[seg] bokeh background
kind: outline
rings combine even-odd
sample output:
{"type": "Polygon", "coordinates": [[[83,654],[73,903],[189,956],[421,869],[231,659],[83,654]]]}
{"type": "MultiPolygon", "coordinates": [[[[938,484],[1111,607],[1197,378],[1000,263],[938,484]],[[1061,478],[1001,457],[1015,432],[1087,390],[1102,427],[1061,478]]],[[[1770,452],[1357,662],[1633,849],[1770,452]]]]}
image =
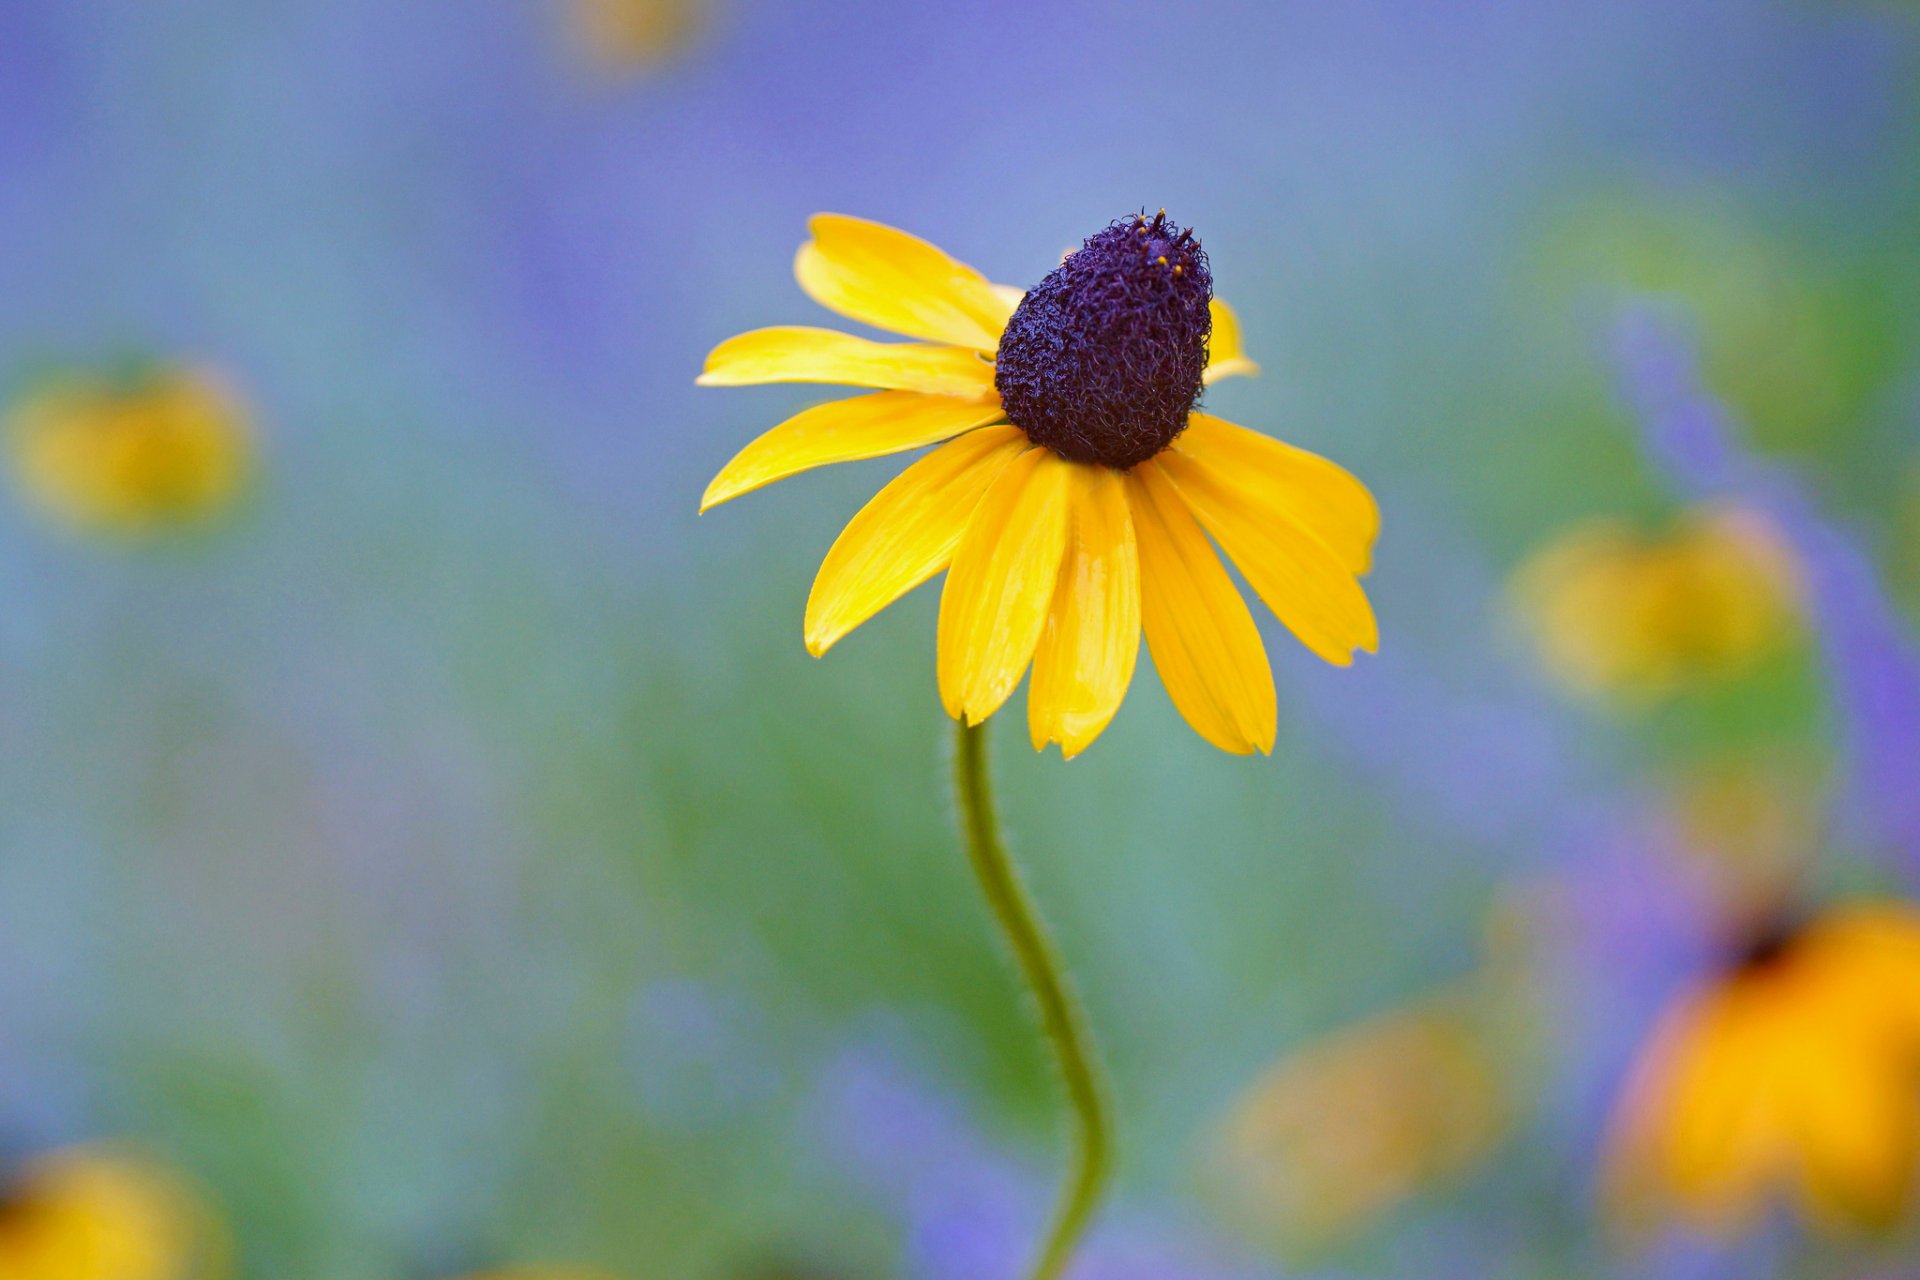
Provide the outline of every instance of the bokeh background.
{"type": "Polygon", "coordinates": [[[1858,815],[1859,749],[1816,627],[1733,677],[1648,698],[1598,699],[1559,680],[1514,615],[1513,571],[1576,519],[1668,520],[1686,496],[1646,443],[1636,334],[1693,370],[1744,448],[1784,470],[1863,559],[1890,617],[1910,622],[1920,587],[1920,10],[1888,0],[1369,0],[1267,3],[518,0],[8,0],[0,6],[0,393],[16,403],[56,371],[151,359],[216,368],[245,406],[258,447],[245,493],[194,529],[119,537],[49,520],[20,483],[0,511],[0,1143],[16,1156],[94,1139],[133,1140],[195,1177],[232,1229],[242,1276],[421,1280],[512,1260],[593,1263],[635,1280],[1012,1276],[1042,1217],[1060,1150],[1053,1083],[955,844],[926,588],[816,662],[799,643],[807,583],[840,525],[898,463],[831,468],[696,518],[704,481],[749,437],[811,400],[806,389],[697,390],[692,379],[713,343],[758,324],[825,322],[789,274],[809,213],[842,210],[913,229],[1002,281],[1028,285],[1109,218],[1160,205],[1198,229],[1265,376],[1209,392],[1212,410],[1336,458],[1368,481],[1387,515],[1373,577],[1383,652],[1334,672],[1264,620],[1282,702],[1273,758],[1228,759],[1183,728],[1146,664],[1114,728],[1072,766],[1028,751],[1018,705],[994,735],[1010,827],[1112,1059],[1124,1173],[1085,1277],[1910,1276],[1913,1234],[1831,1239],[1784,1211],[1728,1239],[1684,1232],[1623,1248],[1600,1207],[1602,1138],[1629,1059],[1719,926],[1668,815],[1692,781],[1729,777],[1742,844],[1784,845],[1819,892],[1900,892],[1898,843],[1858,815]],[[1274,1064],[1433,1001],[1466,1003],[1470,1064],[1446,1079],[1391,1041],[1299,1087],[1333,1130],[1306,1181],[1359,1207],[1330,1226],[1230,1154],[1274,1064]],[[1403,1114],[1387,1139],[1341,1136],[1353,1091],[1403,1114]]]}

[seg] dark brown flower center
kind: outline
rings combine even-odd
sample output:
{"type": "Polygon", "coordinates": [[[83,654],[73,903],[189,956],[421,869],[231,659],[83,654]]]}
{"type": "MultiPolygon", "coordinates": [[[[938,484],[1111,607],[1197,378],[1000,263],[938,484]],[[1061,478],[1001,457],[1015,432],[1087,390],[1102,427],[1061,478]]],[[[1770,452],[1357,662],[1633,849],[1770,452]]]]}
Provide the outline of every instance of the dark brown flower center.
{"type": "Polygon", "coordinates": [[[1024,297],[1007,325],[996,356],[996,386],[1010,421],[1037,443],[1068,459],[1126,469],[1157,454],[1179,436],[1201,392],[1211,330],[1212,281],[1207,257],[1192,232],[1170,221],[1163,212],[1120,220],[1087,239],[1024,297]]]}

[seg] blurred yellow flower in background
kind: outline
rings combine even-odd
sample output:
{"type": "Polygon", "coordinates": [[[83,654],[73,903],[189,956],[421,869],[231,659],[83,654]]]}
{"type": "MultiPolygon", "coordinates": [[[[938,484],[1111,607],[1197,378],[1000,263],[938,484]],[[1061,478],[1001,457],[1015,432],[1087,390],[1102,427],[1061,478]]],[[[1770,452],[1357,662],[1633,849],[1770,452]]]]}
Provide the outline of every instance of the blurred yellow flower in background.
{"type": "Polygon", "coordinates": [[[1366,486],[1334,462],[1195,409],[1206,384],[1252,371],[1233,312],[1213,296],[1211,269],[1197,238],[1161,214],[1122,219],[1089,237],[1029,293],[994,283],[929,243],[888,226],[842,215],[816,215],[793,267],[803,292],[845,317],[923,341],[887,344],[812,326],[765,327],[727,340],[709,354],[700,384],[820,383],[870,388],[871,393],[815,406],[774,427],[733,457],[705,490],[701,511],[811,468],[934,446],[855,515],[826,556],[805,610],[805,645],[816,656],[920,583],[945,571],[937,643],[938,686],[948,715],[977,726],[1003,706],[1031,665],[1027,718],[1036,750],[1056,741],[1070,759],[1112,721],[1133,677],[1142,630],[1163,684],[1189,725],[1211,744],[1235,753],[1272,750],[1278,717],[1271,669],[1256,623],[1214,547],[1216,540],[1258,595],[1309,650],[1336,666],[1377,647],[1377,623],[1358,578],[1368,571],[1380,514],[1366,486]]]}
{"type": "Polygon", "coordinates": [[[1541,1020],[1537,989],[1537,939],[1543,912],[1553,905],[1533,886],[1520,885],[1501,893],[1484,920],[1483,961],[1477,970],[1406,1005],[1338,1030],[1283,1058],[1245,1093],[1217,1130],[1210,1155],[1217,1196],[1243,1230],[1291,1259],[1300,1260],[1358,1237],[1399,1204],[1472,1174],[1511,1132],[1539,1063],[1541,1020]]]}
{"type": "Polygon", "coordinates": [[[1704,681],[1740,673],[1774,651],[1794,631],[1799,617],[1799,576],[1791,552],[1763,517],[1735,507],[1705,506],[1684,512],[1662,536],[1648,536],[1622,520],[1600,519],[1570,528],[1525,563],[1513,578],[1513,599],[1548,671],[1577,692],[1636,704],[1659,700],[1704,681]]]}
{"type": "Polygon", "coordinates": [[[181,365],[156,365],[126,374],[68,374],[55,377],[17,403],[7,420],[7,438],[18,486],[32,504],[75,531],[137,537],[208,520],[232,507],[251,473],[255,444],[254,426],[246,407],[222,378],[203,368],[181,365]]]}
{"type": "Polygon", "coordinates": [[[1474,998],[1450,991],[1335,1032],[1283,1059],[1249,1090],[1222,1126],[1213,1160],[1219,1191],[1234,1221],[1283,1252],[1296,1255],[1328,1247],[1360,1233],[1384,1212],[1427,1187],[1472,1168],[1505,1133],[1509,1122],[1505,1076],[1474,998]]]}
{"type": "Polygon", "coordinates": [[[0,1276],[7,1280],[212,1280],[227,1273],[228,1248],[224,1233],[198,1193],[177,1173],[146,1157],[102,1147],[78,1147],[41,1155],[13,1173],[0,1188],[0,1276]]]}
{"type": "Polygon", "coordinates": [[[1825,781],[1818,763],[1791,752],[1765,752],[1721,757],[1677,772],[1667,794],[1668,810],[1681,858],[1721,917],[1738,920],[1762,919],[1777,910],[1807,873],[1818,840],[1825,781]]]}
{"type": "Polygon", "coordinates": [[[1518,885],[1501,892],[1483,922],[1483,961],[1475,971],[1408,1004],[1324,1036],[1281,1059],[1245,1093],[1216,1128],[1209,1152],[1211,1181],[1217,1200],[1242,1231],[1298,1262],[1357,1238],[1397,1205],[1467,1176],[1482,1165],[1513,1128],[1540,1062],[1537,938],[1544,914],[1554,904],[1534,886],[1518,885]]]}
{"type": "Polygon", "coordinates": [[[1813,1223],[1828,1230],[1889,1227],[1912,1208],[1920,1133],[1920,909],[1890,902],[1833,908],[1802,924],[1757,930],[1725,971],[1675,1001],[1636,1060],[1612,1123],[1605,1173],[1605,1193],[1618,1223],[1641,1230],[1671,1216],[1715,1234],[1734,1235],[1754,1224],[1771,1201],[1792,1198],[1813,1223]]]}
{"type": "Polygon", "coordinates": [[[654,69],[684,49],[706,24],[709,6],[706,0],[568,0],[570,34],[581,57],[607,72],[634,73],[654,69]]]}

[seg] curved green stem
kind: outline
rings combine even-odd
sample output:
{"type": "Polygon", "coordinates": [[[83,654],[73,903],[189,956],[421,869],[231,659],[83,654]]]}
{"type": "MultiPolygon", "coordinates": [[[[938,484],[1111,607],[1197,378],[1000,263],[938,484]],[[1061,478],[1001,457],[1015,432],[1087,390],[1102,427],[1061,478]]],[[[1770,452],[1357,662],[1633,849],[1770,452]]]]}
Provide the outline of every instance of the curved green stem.
{"type": "Polygon", "coordinates": [[[986,729],[958,722],[954,767],[956,798],[970,862],[989,906],[1012,951],[1025,980],[1039,1006],[1044,1031],[1059,1068],[1075,1118],[1073,1161],[1043,1248],[1031,1272],[1032,1280],[1054,1280],[1061,1275],[1086,1229],[1107,1182],[1112,1165],[1112,1131],[1097,1053],[1064,967],[1000,835],[986,759],[986,729]]]}

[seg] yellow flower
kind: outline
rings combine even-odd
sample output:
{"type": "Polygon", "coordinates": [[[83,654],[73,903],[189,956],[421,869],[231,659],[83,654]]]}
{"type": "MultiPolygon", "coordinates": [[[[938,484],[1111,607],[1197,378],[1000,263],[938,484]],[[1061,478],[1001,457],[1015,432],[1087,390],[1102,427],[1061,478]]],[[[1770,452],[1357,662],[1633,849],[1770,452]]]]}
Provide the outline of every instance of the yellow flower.
{"type": "Polygon", "coordinates": [[[1798,617],[1798,577],[1791,553],[1764,518],[1738,508],[1709,506],[1687,511],[1663,537],[1647,537],[1624,522],[1600,519],[1573,528],[1527,562],[1514,578],[1514,598],[1550,672],[1579,692],[1642,703],[1665,697],[1704,680],[1739,673],[1769,653],[1791,632],[1798,617]]]}
{"type": "Polygon", "coordinates": [[[1301,1255],[1348,1239],[1393,1206],[1440,1181],[1461,1175],[1480,1161],[1506,1132],[1511,1118],[1507,1081],[1488,1019],[1497,1014],[1471,984],[1333,1033],[1280,1061],[1249,1091],[1224,1124],[1215,1158],[1218,1186],[1237,1219],[1287,1253],[1301,1255]]]}
{"type": "Polygon", "coordinates": [[[1667,810],[1687,874],[1704,889],[1721,914],[1738,919],[1762,917],[1788,896],[1807,871],[1810,851],[1817,847],[1822,779],[1819,764],[1796,753],[1776,752],[1718,758],[1678,772],[1667,793],[1667,810]]]}
{"type": "Polygon", "coordinates": [[[663,63],[687,45],[703,25],[707,15],[707,0],[569,0],[570,29],[575,44],[585,58],[609,71],[645,71],[663,63]]]}
{"type": "Polygon", "coordinates": [[[73,375],[61,377],[24,399],[11,413],[7,431],[17,479],[27,498],[65,525],[82,532],[140,536],[204,520],[229,508],[252,468],[253,428],[243,405],[219,377],[203,369],[175,366],[152,368],[128,377],[73,375]]]}
{"type": "Polygon", "coordinates": [[[225,1273],[226,1242],[201,1200],[176,1174],[150,1160],[123,1152],[86,1146],[53,1153],[35,1159],[0,1186],[0,1276],[8,1280],[207,1280],[225,1273]]]}
{"type": "Polygon", "coordinates": [[[1613,1120],[1607,1163],[1607,1188],[1614,1207],[1628,1225],[1643,1226],[1671,1213],[1703,1230],[1730,1236],[1753,1224],[1774,1198],[1793,1197],[1813,1223],[1828,1229],[1887,1227],[1911,1207],[1920,1139],[1920,912],[1906,905],[1872,904],[1833,909],[1800,926],[1758,934],[1728,969],[1675,1002],[1641,1052],[1613,1120]]]}
{"type": "Polygon", "coordinates": [[[906,592],[945,569],[936,647],[939,689],[948,714],[977,725],[1000,707],[1032,664],[1027,710],[1034,747],[1057,741],[1069,759],[1093,741],[1115,715],[1133,674],[1141,631],[1174,703],[1200,736],[1229,752],[1271,751],[1276,729],[1275,690],[1259,631],[1208,538],[1223,547],[1258,595],[1311,651],[1339,666],[1378,644],[1374,616],[1356,578],[1367,571],[1379,513],[1362,483],[1329,461],[1194,409],[1204,383],[1257,368],[1244,354],[1234,313],[1212,296],[1211,270],[1197,240],[1161,215],[1123,219],[1088,239],[1028,294],[995,284],[921,239],[875,223],[838,215],[816,215],[794,265],[802,290],[840,315],[921,341],[888,344],[814,327],[772,327],[734,337],[711,352],[699,381],[708,386],[801,381],[873,388],[872,393],[817,406],[792,417],[742,450],[707,487],[702,510],[811,467],[939,445],[906,469],[853,518],[827,555],[806,606],[805,643],[815,656],[906,592]]]}

